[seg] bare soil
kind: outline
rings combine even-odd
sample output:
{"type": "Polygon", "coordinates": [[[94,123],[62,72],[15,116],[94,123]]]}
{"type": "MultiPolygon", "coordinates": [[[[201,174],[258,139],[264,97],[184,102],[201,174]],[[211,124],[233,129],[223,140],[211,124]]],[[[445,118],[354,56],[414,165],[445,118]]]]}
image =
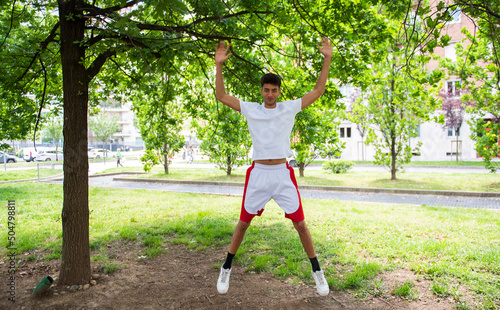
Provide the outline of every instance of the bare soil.
{"type": "Polygon", "coordinates": [[[93,263],[93,274],[98,274],[97,284],[73,291],[69,287],[56,285],[60,264],[59,260],[47,261],[43,260],[27,262],[23,257],[28,257],[28,252],[20,256],[21,262],[16,270],[16,291],[15,302],[8,301],[7,271],[8,261],[0,262],[2,276],[0,294],[0,309],[168,309],[362,309],[386,309],[443,310],[454,309],[452,300],[437,298],[430,290],[431,282],[421,278],[406,270],[398,270],[382,274],[384,286],[378,297],[370,296],[363,299],[356,298],[354,293],[343,291],[332,291],[325,297],[318,295],[311,281],[304,284],[292,284],[290,280],[280,280],[268,272],[250,273],[242,266],[234,263],[230,281],[230,288],[226,295],[217,294],[216,284],[220,266],[224,259],[226,248],[210,249],[202,251],[192,250],[183,245],[169,244],[166,253],[151,259],[140,258],[143,248],[136,243],[126,243],[120,242],[109,246],[106,250],[111,262],[119,266],[118,270],[109,275],[103,273],[102,264],[93,263]],[[403,283],[409,279],[415,282],[419,298],[411,301],[392,296],[390,292],[398,284],[403,283]],[[38,282],[48,274],[56,281],[44,295],[37,297],[30,295],[38,282]]]}

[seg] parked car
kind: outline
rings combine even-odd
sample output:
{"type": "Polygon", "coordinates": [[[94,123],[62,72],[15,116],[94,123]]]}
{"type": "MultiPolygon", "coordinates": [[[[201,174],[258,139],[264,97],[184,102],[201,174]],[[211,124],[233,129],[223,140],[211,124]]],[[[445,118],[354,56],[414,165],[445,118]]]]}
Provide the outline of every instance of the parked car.
{"type": "Polygon", "coordinates": [[[54,150],[39,150],[35,158],[35,161],[55,161],[57,160],[62,161],[63,159],[63,152],[61,151],[57,151],[57,157],[56,155],[56,151],[54,150]]]}
{"type": "Polygon", "coordinates": [[[23,158],[26,162],[30,162],[35,160],[36,154],[36,150],[35,152],[34,148],[25,148],[23,151],[23,158]]]}
{"type": "Polygon", "coordinates": [[[16,163],[17,161],[16,157],[5,153],[0,151],[0,163],[5,163],[4,157],[5,159],[6,157],[6,162],[9,163],[16,163]]]}
{"type": "Polygon", "coordinates": [[[92,147],[88,147],[88,157],[89,159],[93,159],[97,158],[97,151],[93,148],[92,147]]]}
{"type": "Polygon", "coordinates": [[[88,151],[88,158],[91,159],[97,159],[104,158],[104,154],[106,153],[106,158],[113,158],[117,155],[109,150],[102,149],[98,149],[90,148],[88,151]]]}

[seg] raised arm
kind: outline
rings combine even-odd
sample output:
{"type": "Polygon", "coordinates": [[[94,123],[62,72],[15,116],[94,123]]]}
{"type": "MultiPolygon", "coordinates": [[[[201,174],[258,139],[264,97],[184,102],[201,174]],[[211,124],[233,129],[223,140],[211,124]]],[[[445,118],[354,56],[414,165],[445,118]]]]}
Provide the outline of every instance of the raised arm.
{"type": "Polygon", "coordinates": [[[313,103],[324,93],[329,71],[332,55],[332,43],[330,39],[325,36],[322,40],[322,45],[318,46],[319,50],[324,57],[323,65],[319,76],[314,88],[308,93],[302,97],[302,110],[306,108],[313,103]]]}
{"type": "Polygon", "coordinates": [[[223,69],[223,63],[232,55],[228,54],[229,50],[230,44],[226,46],[225,42],[219,42],[216,46],[215,60],[216,64],[216,99],[220,101],[224,104],[233,109],[237,111],[241,111],[240,104],[238,99],[226,93],[224,84],[222,71],[223,69]]]}

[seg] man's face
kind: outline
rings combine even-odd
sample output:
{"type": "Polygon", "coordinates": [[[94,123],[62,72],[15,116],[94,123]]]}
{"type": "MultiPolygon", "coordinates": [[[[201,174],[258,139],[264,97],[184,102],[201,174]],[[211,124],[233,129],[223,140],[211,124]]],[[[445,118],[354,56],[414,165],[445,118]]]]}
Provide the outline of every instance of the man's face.
{"type": "Polygon", "coordinates": [[[262,85],[261,92],[265,105],[268,107],[274,107],[280,94],[280,88],[276,85],[275,85],[267,83],[262,85]]]}

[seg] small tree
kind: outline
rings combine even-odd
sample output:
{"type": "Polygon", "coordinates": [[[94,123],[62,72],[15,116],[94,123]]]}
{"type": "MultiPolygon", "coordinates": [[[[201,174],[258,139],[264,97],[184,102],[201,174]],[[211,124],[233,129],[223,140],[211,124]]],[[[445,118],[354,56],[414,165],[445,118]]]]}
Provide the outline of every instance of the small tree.
{"type": "Polygon", "coordinates": [[[107,156],[106,140],[107,141],[110,139],[112,134],[118,131],[119,127],[118,121],[118,117],[116,115],[112,117],[107,116],[105,113],[102,113],[90,119],[89,126],[90,129],[94,134],[99,141],[103,142],[103,148],[105,153],[104,156],[104,163],[107,156]]]}
{"type": "Polygon", "coordinates": [[[469,44],[465,47],[460,43],[456,43],[456,52],[457,58],[455,62],[448,59],[441,61],[441,66],[447,69],[449,74],[461,78],[462,88],[469,89],[460,99],[468,104],[467,110],[472,116],[469,122],[472,131],[471,137],[476,143],[477,155],[483,158],[486,168],[495,173],[500,167],[500,162],[493,160],[500,156],[500,148],[499,144],[500,134],[500,63],[498,59],[500,48],[500,43],[497,36],[492,37],[490,32],[478,32],[474,35],[464,29],[463,31],[469,44]]]}
{"type": "Polygon", "coordinates": [[[183,93],[178,85],[182,85],[177,76],[172,71],[170,75],[164,75],[160,77],[154,76],[148,76],[143,78],[142,85],[135,90],[131,98],[134,102],[133,109],[136,114],[141,135],[146,147],[146,155],[141,159],[144,164],[143,168],[147,171],[158,162],[163,164],[165,174],[169,174],[169,168],[170,158],[181,149],[184,143],[184,137],[180,133],[186,114],[176,97],[176,93],[183,93]]]}
{"type": "Polygon", "coordinates": [[[470,106],[470,102],[461,101],[460,96],[465,92],[458,89],[454,92],[446,91],[441,91],[439,95],[442,99],[442,110],[444,113],[444,119],[443,130],[452,129],[456,137],[457,152],[456,153],[456,161],[460,160],[459,159],[459,154],[458,147],[460,130],[463,124],[465,113],[466,107],[470,106]]]}
{"type": "Polygon", "coordinates": [[[409,144],[409,138],[416,136],[417,132],[416,128],[418,124],[430,120],[430,114],[435,111],[439,103],[434,96],[436,92],[436,84],[443,75],[437,70],[426,72],[421,68],[430,58],[422,55],[409,59],[405,57],[404,50],[396,45],[391,48],[383,60],[373,66],[367,78],[368,91],[364,94],[367,105],[366,113],[371,116],[371,124],[375,126],[369,129],[367,143],[374,145],[376,150],[375,159],[376,164],[386,166],[391,173],[391,180],[396,180],[396,173],[404,163],[408,163],[411,159],[413,151],[418,150],[420,143],[413,150],[409,144]]]}
{"type": "Polygon", "coordinates": [[[56,146],[56,160],[58,160],[58,152],[59,140],[63,138],[63,127],[62,120],[59,118],[54,117],[49,120],[49,121],[45,127],[44,133],[45,137],[53,140],[56,146]]]}
{"type": "Polygon", "coordinates": [[[252,142],[247,127],[246,121],[240,113],[236,113],[226,106],[222,106],[219,110],[219,113],[215,112],[209,115],[204,116],[209,118],[204,121],[194,121],[193,125],[197,132],[198,137],[202,140],[201,148],[217,166],[229,176],[234,168],[249,162],[248,155],[252,142]]]}

